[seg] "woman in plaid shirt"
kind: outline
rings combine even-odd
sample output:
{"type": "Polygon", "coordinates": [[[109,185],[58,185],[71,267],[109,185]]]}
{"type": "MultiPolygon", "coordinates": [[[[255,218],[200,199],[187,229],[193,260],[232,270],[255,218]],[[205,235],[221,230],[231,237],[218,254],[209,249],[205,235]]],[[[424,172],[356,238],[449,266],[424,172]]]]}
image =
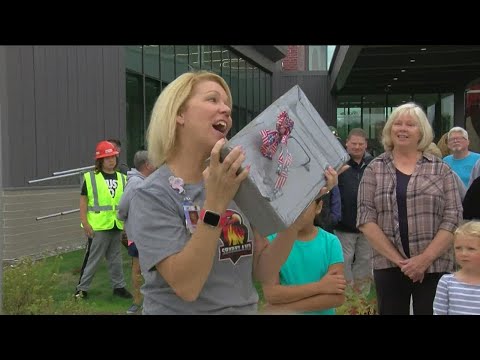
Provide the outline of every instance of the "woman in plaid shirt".
{"type": "Polygon", "coordinates": [[[386,152],[374,159],[366,168],[359,187],[358,200],[357,226],[364,234],[373,248],[373,266],[379,314],[389,314],[408,315],[410,310],[410,297],[413,297],[413,314],[433,314],[433,302],[438,281],[443,274],[453,271],[453,253],[452,249],[453,233],[460,223],[462,215],[462,207],[457,185],[450,167],[440,159],[424,151],[433,140],[433,132],[424,111],[415,103],[408,103],[396,108],[391,114],[384,128],[382,142],[386,152]]]}

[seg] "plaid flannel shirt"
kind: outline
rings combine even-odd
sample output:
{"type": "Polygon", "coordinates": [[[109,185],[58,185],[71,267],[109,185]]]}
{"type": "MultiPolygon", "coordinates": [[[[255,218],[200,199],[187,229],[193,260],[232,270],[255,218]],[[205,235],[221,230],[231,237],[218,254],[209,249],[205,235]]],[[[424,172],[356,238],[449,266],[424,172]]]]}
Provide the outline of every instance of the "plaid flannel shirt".
{"type": "MultiPolygon", "coordinates": [[[[424,154],[418,162],[408,184],[406,197],[409,247],[411,257],[421,254],[434,238],[440,228],[453,233],[461,222],[463,209],[456,181],[450,167],[440,159],[428,154],[424,154]]],[[[396,196],[396,171],[391,152],[386,152],[373,160],[366,168],[359,187],[358,198],[357,227],[370,222],[376,223],[401,254],[406,257],[402,247],[399,229],[399,217],[396,196]]],[[[438,272],[448,272],[454,269],[453,247],[434,261],[426,271],[427,273],[438,272]]],[[[397,266],[393,263],[373,249],[373,269],[383,269],[397,266]]]]}

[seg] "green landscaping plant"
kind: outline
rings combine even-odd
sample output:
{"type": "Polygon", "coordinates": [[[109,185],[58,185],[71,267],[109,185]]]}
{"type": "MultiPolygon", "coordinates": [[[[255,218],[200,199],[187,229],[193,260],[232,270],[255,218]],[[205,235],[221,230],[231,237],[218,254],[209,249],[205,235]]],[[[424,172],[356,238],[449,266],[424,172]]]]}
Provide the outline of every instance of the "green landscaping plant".
{"type": "Polygon", "coordinates": [[[371,282],[360,286],[354,286],[348,285],[345,291],[345,302],[339,307],[336,310],[337,315],[373,315],[378,314],[376,298],[376,294],[373,282],[371,282]]]}
{"type": "Polygon", "coordinates": [[[58,314],[79,314],[85,312],[83,304],[75,302],[73,298],[65,299],[59,303],[55,301],[53,294],[54,290],[58,283],[58,268],[62,258],[57,256],[53,261],[51,267],[54,271],[45,271],[44,259],[36,261],[28,257],[20,259],[15,265],[10,265],[4,269],[3,294],[3,310],[5,314],[16,315],[35,315],[58,314]]]}

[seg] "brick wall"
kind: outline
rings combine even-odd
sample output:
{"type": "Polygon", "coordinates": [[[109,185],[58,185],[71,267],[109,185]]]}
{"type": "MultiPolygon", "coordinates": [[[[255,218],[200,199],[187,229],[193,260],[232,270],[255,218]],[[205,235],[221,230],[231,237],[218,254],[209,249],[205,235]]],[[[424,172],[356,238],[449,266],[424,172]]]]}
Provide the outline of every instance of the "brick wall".
{"type": "Polygon", "coordinates": [[[305,71],[306,67],[305,58],[305,46],[301,45],[300,46],[296,45],[289,45],[288,48],[286,57],[282,61],[282,67],[283,71],[305,71]]]}

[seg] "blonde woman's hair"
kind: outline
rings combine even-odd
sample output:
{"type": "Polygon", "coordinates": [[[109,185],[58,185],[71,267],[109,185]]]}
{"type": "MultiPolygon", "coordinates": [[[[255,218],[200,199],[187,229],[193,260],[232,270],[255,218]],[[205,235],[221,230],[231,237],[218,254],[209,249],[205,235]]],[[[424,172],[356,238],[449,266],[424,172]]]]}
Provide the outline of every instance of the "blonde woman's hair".
{"type": "Polygon", "coordinates": [[[382,142],[385,151],[393,151],[393,142],[391,136],[391,129],[395,120],[404,115],[410,115],[417,123],[421,134],[421,138],[416,149],[423,152],[430,144],[433,140],[433,132],[431,126],[425,113],[417,104],[410,102],[397,107],[390,115],[383,130],[382,137],[382,142]]]}
{"type": "Polygon", "coordinates": [[[194,86],[203,81],[213,81],[219,84],[225,91],[228,97],[229,106],[232,107],[232,97],[228,85],[223,78],[214,73],[206,71],[196,71],[182,74],[173,81],[162,91],[153,108],[146,136],[148,153],[151,164],[155,167],[161,166],[174,151],[176,143],[176,117],[182,113],[185,109],[185,105],[191,97],[194,86]]]}
{"type": "Polygon", "coordinates": [[[433,142],[424,150],[424,153],[428,153],[433,155],[441,159],[443,158],[442,153],[438,146],[433,142]]]}
{"type": "Polygon", "coordinates": [[[448,137],[448,133],[446,133],[442,135],[437,144],[438,148],[440,149],[442,153],[442,157],[444,157],[450,155],[451,153],[450,148],[449,150],[447,142],[448,137]]]}
{"type": "Polygon", "coordinates": [[[458,235],[465,236],[470,236],[478,238],[480,241],[480,221],[470,221],[465,223],[458,227],[454,234],[455,239],[458,235]]]}

